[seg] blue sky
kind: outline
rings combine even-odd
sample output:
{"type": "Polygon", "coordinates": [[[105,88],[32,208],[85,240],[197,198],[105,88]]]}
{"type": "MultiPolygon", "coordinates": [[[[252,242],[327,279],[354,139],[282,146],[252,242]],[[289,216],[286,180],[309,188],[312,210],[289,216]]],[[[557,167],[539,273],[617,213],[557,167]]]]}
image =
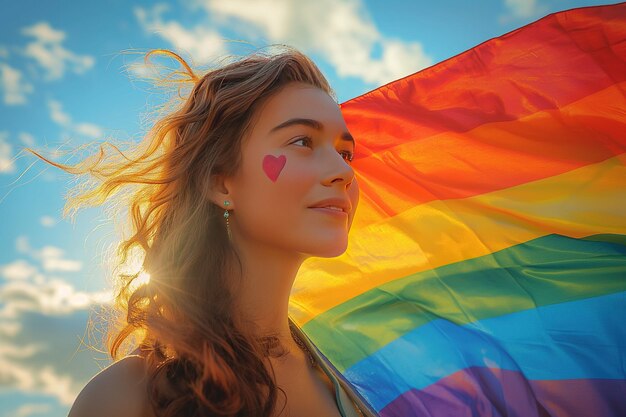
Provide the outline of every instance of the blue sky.
{"type": "MultiPolygon", "coordinates": [[[[19,150],[30,145],[61,162],[77,162],[58,152],[111,137],[115,140],[138,140],[145,131],[148,112],[164,98],[148,84],[138,78],[145,70],[140,53],[153,48],[171,48],[198,66],[209,66],[214,59],[233,54],[243,54],[272,43],[291,44],[311,56],[327,77],[341,102],[447,59],[489,39],[506,33],[558,10],[615,2],[580,0],[500,0],[380,1],[366,0],[266,1],[220,1],[200,0],[163,2],[141,1],[2,1],[0,17],[0,416],[65,416],[78,392],[93,375],[110,363],[99,345],[101,326],[87,331],[88,319],[111,299],[111,287],[106,274],[105,253],[115,241],[115,231],[100,208],[81,210],[73,221],[62,218],[64,196],[74,183],[73,178],[19,150]]],[[[157,61],[174,67],[175,61],[157,61]]]]}

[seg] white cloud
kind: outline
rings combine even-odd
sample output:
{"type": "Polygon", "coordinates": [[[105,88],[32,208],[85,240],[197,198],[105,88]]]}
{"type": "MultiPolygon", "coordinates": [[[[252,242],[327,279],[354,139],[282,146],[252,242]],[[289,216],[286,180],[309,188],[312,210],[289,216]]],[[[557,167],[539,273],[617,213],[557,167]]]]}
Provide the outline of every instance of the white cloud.
{"type": "MultiPolygon", "coordinates": [[[[219,32],[213,29],[208,25],[204,24],[189,28],[177,22],[173,21],[166,22],[161,18],[161,14],[169,9],[169,6],[165,4],[157,4],[151,9],[136,7],[134,10],[135,15],[139,22],[146,32],[151,33],[156,33],[162,38],[168,41],[179,50],[189,53],[196,60],[205,63],[216,56],[226,54],[226,49],[223,40],[219,32]]],[[[144,70],[138,69],[138,73],[144,70]]]]}
{"type": "Polygon", "coordinates": [[[28,240],[29,239],[25,236],[18,236],[16,239],[16,245],[15,247],[18,252],[23,253],[29,254],[31,249],[28,240]]]}
{"type": "Polygon", "coordinates": [[[55,219],[53,217],[45,215],[40,218],[40,223],[45,227],[53,227],[56,223],[55,219]]]}
{"type": "Polygon", "coordinates": [[[74,384],[72,376],[68,375],[62,375],[50,366],[46,366],[40,371],[38,376],[41,387],[41,393],[54,396],[58,398],[60,402],[67,405],[71,405],[74,401],[77,395],[75,388],[73,386],[74,384]]]}
{"type": "Polygon", "coordinates": [[[24,132],[20,132],[18,136],[18,137],[23,144],[31,147],[35,145],[35,141],[34,136],[28,133],[24,132]]]}
{"type": "Polygon", "coordinates": [[[68,70],[77,74],[82,74],[94,66],[95,60],[92,56],[86,55],[79,55],[65,48],[62,44],[66,38],[65,32],[52,28],[48,22],[42,21],[21,30],[22,34],[35,38],[24,48],[23,54],[35,60],[46,72],[45,79],[48,81],[62,78],[68,70]]]}
{"type": "Polygon", "coordinates": [[[314,2],[295,2],[287,0],[260,0],[253,2],[245,0],[218,1],[214,0],[194,0],[193,7],[204,9],[211,21],[189,31],[174,21],[165,22],[160,16],[168,7],[161,4],[150,10],[136,8],[136,14],[141,24],[147,28],[159,28],[158,34],[178,48],[182,47],[198,60],[203,62],[222,54],[223,44],[214,37],[216,33],[210,26],[222,26],[264,43],[282,43],[294,46],[306,53],[316,53],[331,64],[340,77],[355,77],[374,85],[380,85],[410,74],[432,64],[432,59],[426,55],[420,43],[388,38],[381,34],[367,13],[361,0],[318,0],[314,2]],[[376,46],[383,50],[380,58],[371,57],[376,46]],[[198,35],[198,30],[209,35],[203,37],[198,35]],[[220,46],[212,50],[212,44],[220,46]]]}
{"type": "MultiPolygon", "coordinates": [[[[61,277],[48,275],[44,270],[47,261],[64,259],[64,251],[54,246],[45,246],[39,249],[32,247],[27,237],[22,235],[17,238],[15,244],[17,251],[40,261],[42,265],[32,265],[24,259],[17,259],[0,266],[0,273],[5,280],[0,279],[0,367],[0,390],[16,390],[27,394],[51,396],[63,405],[71,405],[84,385],[104,367],[110,364],[111,360],[105,352],[103,340],[108,322],[104,321],[108,316],[102,308],[110,309],[113,302],[113,290],[93,291],[81,291],[61,277]]],[[[38,413],[47,414],[48,408],[33,406],[16,409],[10,414],[26,416],[38,413]]]]}
{"type": "Polygon", "coordinates": [[[338,75],[344,77],[350,76],[360,78],[365,82],[378,85],[383,84],[417,71],[431,64],[432,60],[424,52],[420,43],[388,38],[380,33],[360,0],[346,0],[342,1],[326,0],[296,3],[285,0],[278,2],[267,0],[254,2],[258,11],[249,9],[249,2],[242,0],[224,2],[205,0],[201,4],[210,13],[214,13],[258,27],[270,41],[292,44],[300,49],[317,53],[334,66],[338,75]],[[377,46],[381,48],[383,55],[379,58],[372,58],[373,49],[377,46]],[[281,10],[277,13],[260,12],[263,10],[281,10]]]}
{"type": "MultiPolygon", "coordinates": [[[[83,74],[95,65],[95,59],[90,55],[79,55],[67,49],[62,45],[66,38],[65,32],[52,28],[49,23],[43,21],[21,29],[21,33],[33,39],[24,46],[18,49],[22,55],[35,61],[44,71],[44,80],[49,81],[62,78],[68,71],[78,74],[83,74]]],[[[3,93],[3,103],[10,106],[27,104],[28,95],[34,93],[34,86],[26,80],[22,71],[6,63],[0,62],[0,89],[3,93]]],[[[0,46],[0,58],[9,58],[9,52],[5,46],[0,46]]]]}
{"type": "Polygon", "coordinates": [[[0,63],[0,87],[3,92],[3,102],[7,105],[19,105],[27,103],[27,95],[34,91],[34,86],[24,80],[22,72],[5,63],[0,63]]]}
{"type": "Polygon", "coordinates": [[[55,317],[52,322],[49,317],[41,316],[23,317],[28,324],[17,336],[7,340],[3,340],[3,349],[0,353],[0,389],[8,389],[17,390],[28,393],[53,396],[62,404],[68,406],[72,404],[82,387],[99,369],[92,354],[76,352],[81,343],[80,337],[84,332],[84,328],[87,322],[84,312],[78,315],[55,317]],[[23,342],[30,339],[39,340],[43,342],[37,346],[37,354],[26,356],[11,355],[11,352],[18,352],[22,350],[23,342]],[[54,326],[48,329],[33,322],[37,319],[49,326],[54,326]]]}
{"type": "Polygon", "coordinates": [[[85,332],[89,317],[88,313],[99,313],[99,308],[112,303],[112,291],[88,293],[78,291],[63,279],[46,277],[43,282],[37,284],[29,280],[19,281],[9,281],[0,287],[0,298],[3,302],[0,312],[0,333],[2,340],[0,347],[0,389],[13,389],[30,393],[50,395],[58,399],[62,404],[71,405],[81,388],[99,369],[94,357],[94,352],[84,348],[85,345],[94,346],[102,351],[101,340],[86,340],[85,332]]]}
{"type": "MultiPolygon", "coordinates": [[[[40,273],[38,268],[21,259],[17,259],[0,267],[0,272],[6,280],[0,282],[0,350],[0,389],[12,389],[34,394],[52,396],[65,405],[71,405],[82,387],[99,369],[94,352],[101,352],[99,360],[110,360],[103,353],[102,340],[87,338],[86,330],[99,330],[95,324],[93,314],[99,317],[108,317],[101,314],[103,307],[110,308],[113,301],[113,290],[89,292],[78,290],[63,278],[40,273]]],[[[63,263],[72,262],[63,259],[64,252],[55,246],[45,246],[38,250],[32,248],[26,236],[20,236],[16,241],[17,250],[41,261],[42,270],[68,269],[67,265],[49,265],[54,261],[63,263]]],[[[23,409],[24,416],[36,410],[23,409]]]]}
{"type": "MultiPolygon", "coordinates": [[[[15,318],[20,311],[35,312],[53,315],[67,314],[77,310],[86,309],[95,304],[106,304],[112,301],[112,291],[105,291],[89,293],[78,291],[70,284],[62,278],[45,275],[39,272],[39,269],[22,259],[17,259],[7,264],[0,266],[0,275],[7,280],[0,289],[0,297],[4,305],[0,305],[0,318],[15,318]]],[[[32,249],[25,236],[20,236],[15,243],[19,252],[28,254],[34,258],[40,260],[44,271],[75,271],[82,267],[82,262],[63,259],[64,250],[53,246],[45,246],[40,250],[32,249]]]]}
{"type": "Polygon", "coordinates": [[[8,137],[8,132],[4,131],[0,131],[0,174],[5,173],[11,173],[15,172],[15,165],[13,157],[12,145],[7,141],[8,137]]]}
{"type": "Polygon", "coordinates": [[[15,417],[30,417],[34,415],[48,413],[52,407],[48,404],[24,404],[20,406],[10,414],[15,417]]]}
{"type": "Polygon", "coordinates": [[[87,136],[93,138],[99,138],[104,135],[103,130],[97,125],[89,123],[74,123],[71,116],[64,111],[62,103],[53,99],[49,99],[47,104],[49,109],[50,118],[56,123],[70,132],[76,133],[80,135],[87,136]]]}
{"type": "Polygon", "coordinates": [[[71,124],[71,118],[68,114],[63,111],[62,104],[56,100],[48,99],[48,105],[50,112],[50,116],[53,121],[58,124],[64,127],[69,127],[71,124]]]}
{"type": "Polygon", "coordinates": [[[48,257],[43,259],[43,266],[46,271],[79,271],[82,267],[82,262],[70,260],[62,259],[59,257],[48,257]]]}
{"type": "Polygon", "coordinates": [[[37,284],[27,281],[7,281],[0,289],[0,295],[5,301],[4,305],[0,310],[0,319],[15,319],[21,311],[32,311],[50,315],[69,314],[76,310],[87,309],[91,305],[98,302],[107,302],[110,298],[110,292],[87,293],[78,291],[64,280],[59,278],[47,278],[43,284],[37,284]]]}
{"type": "Polygon", "coordinates": [[[94,124],[88,123],[78,123],[74,126],[74,130],[81,135],[96,138],[103,136],[102,129],[98,126],[94,124]]]}
{"type": "Polygon", "coordinates": [[[538,4],[537,0],[505,0],[505,6],[509,13],[500,17],[498,21],[502,24],[505,24],[515,20],[519,20],[522,19],[527,20],[540,17],[548,12],[548,6],[538,4]]]}
{"type": "Polygon", "coordinates": [[[17,259],[10,263],[4,265],[0,265],[0,276],[8,280],[25,280],[33,276],[38,272],[37,268],[25,261],[21,259],[17,259]]]}
{"type": "Polygon", "coordinates": [[[134,62],[126,66],[126,70],[130,73],[137,77],[141,79],[148,78],[152,78],[159,74],[154,68],[155,67],[145,65],[142,58],[142,60],[134,62]]]}
{"type": "Polygon", "coordinates": [[[29,345],[23,346],[18,347],[9,345],[0,345],[0,357],[8,357],[23,359],[31,357],[42,349],[42,345],[30,344],[29,345]]]}
{"type": "Polygon", "coordinates": [[[55,271],[61,271],[68,272],[81,270],[82,266],[82,262],[74,260],[64,259],[63,255],[65,252],[60,248],[54,246],[48,245],[39,250],[36,250],[30,247],[27,237],[23,236],[19,236],[16,240],[16,248],[18,252],[30,255],[31,257],[40,261],[43,269],[48,272],[55,271]]]}
{"type": "Polygon", "coordinates": [[[531,17],[536,14],[539,7],[536,0],[505,0],[505,4],[515,17],[526,18],[531,17]]]}
{"type": "Polygon", "coordinates": [[[6,322],[0,321],[0,336],[2,336],[3,340],[7,340],[9,337],[13,337],[21,331],[22,327],[19,323],[15,322],[6,322]]]}

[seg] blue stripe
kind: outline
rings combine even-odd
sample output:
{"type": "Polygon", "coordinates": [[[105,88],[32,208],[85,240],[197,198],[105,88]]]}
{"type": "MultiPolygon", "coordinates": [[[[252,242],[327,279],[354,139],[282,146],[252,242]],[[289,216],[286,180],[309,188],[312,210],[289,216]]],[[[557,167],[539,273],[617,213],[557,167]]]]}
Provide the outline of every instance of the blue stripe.
{"type": "Polygon", "coordinates": [[[372,355],[349,368],[343,375],[360,390],[377,411],[411,388],[422,389],[449,375],[469,367],[478,366],[520,371],[529,380],[546,380],[599,378],[610,379],[626,379],[626,324],[626,291],[603,296],[546,306],[470,323],[462,326],[440,319],[428,323],[390,343],[372,355]]]}

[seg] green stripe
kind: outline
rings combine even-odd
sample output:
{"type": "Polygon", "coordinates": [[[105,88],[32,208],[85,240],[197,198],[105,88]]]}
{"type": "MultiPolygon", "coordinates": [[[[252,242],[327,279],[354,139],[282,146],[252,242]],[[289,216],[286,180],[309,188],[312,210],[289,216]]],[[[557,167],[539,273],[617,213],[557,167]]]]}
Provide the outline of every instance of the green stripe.
{"type": "Polygon", "coordinates": [[[579,239],[558,235],[549,235],[484,256],[455,263],[401,278],[372,289],[325,312],[303,326],[304,331],[320,350],[342,373],[348,368],[399,337],[433,320],[442,318],[462,325],[470,322],[542,306],[587,298],[626,290],[626,234],[600,234],[579,239]]]}

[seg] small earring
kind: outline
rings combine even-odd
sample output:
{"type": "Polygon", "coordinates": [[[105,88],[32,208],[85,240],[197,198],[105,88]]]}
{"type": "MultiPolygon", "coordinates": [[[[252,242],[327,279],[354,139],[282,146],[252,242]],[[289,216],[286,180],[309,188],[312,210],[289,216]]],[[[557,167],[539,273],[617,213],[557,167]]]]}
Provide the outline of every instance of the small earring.
{"type": "MultiPolygon", "coordinates": [[[[227,208],[224,213],[224,217],[226,220],[226,226],[229,238],[230,239],[232,240],[232,236],[231,231],[229,225],[229,212],[227,208]]],[[[225,200],[224,203],[225,206],[229,206],[230,204],[231,203],[227,200],[225,200]]]]}

